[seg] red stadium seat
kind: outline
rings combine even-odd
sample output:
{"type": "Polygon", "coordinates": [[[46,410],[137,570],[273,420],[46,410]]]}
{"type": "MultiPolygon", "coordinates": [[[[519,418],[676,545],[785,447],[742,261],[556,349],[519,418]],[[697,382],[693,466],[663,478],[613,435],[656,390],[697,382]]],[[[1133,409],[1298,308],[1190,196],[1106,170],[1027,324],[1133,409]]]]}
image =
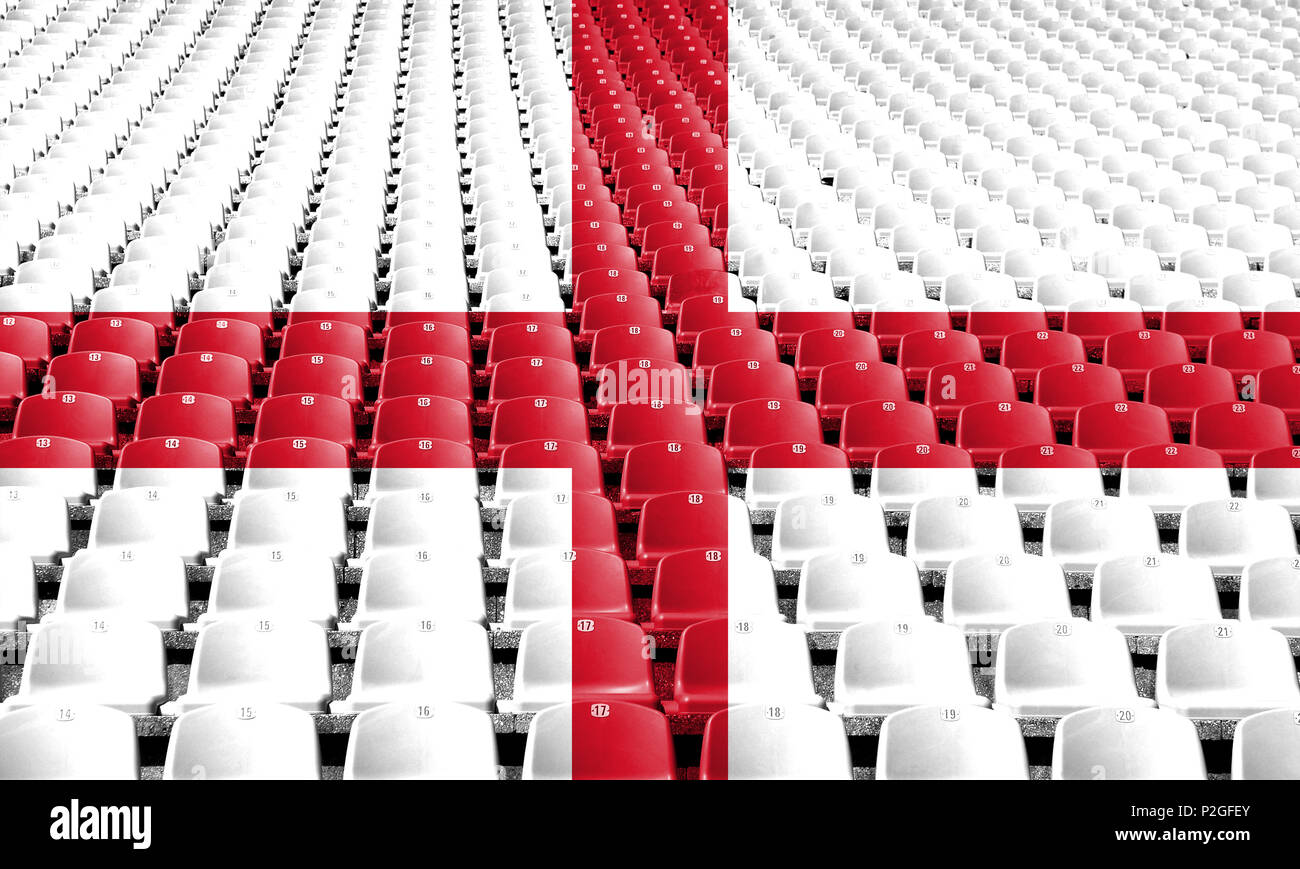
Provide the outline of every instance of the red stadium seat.
{"type": "Polygon", "coordinates": [[[638,530],[636,559],[640,566],[655,566],[663,557],[678,551],[700,548],[724,550],[728,548],[729,538],[728,524],[730,508],[728,497],[722,493],[698,493],[682,491],[660,495],[647,499],[643,504],[638,530]]]}
{"type": "MultiPolygon", "coordinates": [[[[1294,431],[1300,431],[1300,365],[1284,364],[1263,369],[1259,372],[1256,388],[1256,399],[1261,403],[1281,408],[1286,416],[1294,431]]],[[[1221,401],[1233,399],[1217,399],[1221,401]]]]}
{"type": "Polygon", "coordinates": [[[648,498],[679,491],[706,492],[726,495],[728,489],[726,466],[721,453],[713,447],[697,442],[658,441],[637,445],[628,450],[624,461],[618,507],[625,509],[641,507],[648,498]]]}
{"type": "Polygon", "coordinates": [[[818,441],[786,441],[782,442],[771,442],[755,448],[750,455],[748,462],[750,469],[769,468],[848,469],[850,465],[847,456],[838,447],[818,441]]]}
{"type": "Polygon", "coordinates": [[[507,446],[514,443],[539,439],[569,440],[581,443],[590,443],[586,411],[582,403],[570,400],[551,398],[517,398],[502,402],[496,409],[492,421],[488,450],[489,457],[497,458],[507,446]]]}
{"type": "Polygon", "coordinates": [[[464,445],[473,444],[471,417],[468,405],[462,401],[444,396],[408,395],[385,400],[377,405],[373,425],[373,445],[379,445],[410,439],[432,439],[449,441],[464,445]]]}
{"type": "Polygon", "coordinates": [[[655,630],[681,630],[697,622],[717,618],[725,618],[728,614],[729,591],[727,554],[720,550],[694,549],[674,553],[664,556],[657,565],[650,607],[651,618],[650,625],[655,630]]]}
{"type": "Polygon", "coordinates": [[[1065,363],[1086,363],[1087,357],[1082,340],[1076,335],[1061,331],[1046,330],[1013,333],[1004,337],[999,363],[1011,369],[1019,392],[1029,392],[1033,390],[1038,373],[1043,367],[1065,363]]]}
{"type": "MultiPolygon", "coordinates": [[[[81,441],[59,436],[44,435],[40,436],[18,437],[0,441],[0,467],[5,469],[74,468],[86,469],[95,467],[94,451],[89,445],[81,441]]],[[[88,492],[92,497],[95,492],[88,492]]]]}
{"type": "Polygon", "coordinates": [[[902,369],[910,388],[921,389],[925,387],[931,367],[947,363],[960,362],[982,362],[983,358],[978,338],[970,333],[948,330],[920,330],[907,333],[900,339],[898,353],[898,366],[902,369]]]}
{"type": "Polygon", "coordinates": [[[795,403],[800,402],[800,395],[793,367],[777,362],[739,359],[720,363],[713,368],[708,387],[705,412],[711,415],[724,415],[735,404],[753,399],[777,399],[795,403]]]}
{"type": "Polygon", "coordinates": [[[665,299],[665,312],[675,312],[687,299],[699,296],[728,296],[730,283],[733,279],[724,270],[712,268],[698,268],[675,274],[669,279],[665,299]]]}
{"type": "Polygon", "coordinates": [[[72,353],[99,351],[106,351],[128,356],[136,360],[141,369],[153,369],[160,360],[157,331],[142,321],[128,318],[102,318],[80,322],[73,328],[68,349],[72,353]]]}
{"type": "Polygon", "coordinates": [[[578,336],[579,340],[592,340],[598,331],[606,327],[639,327],[645,329],[661,329],[663,324],[659,303],[656,299],[645,295],[631,295],[624,293],[608,293],[589,298],[583,309],[578,336]]]}
{"type": "Polygon", "coordinates": [[[548,357],[515,357],[499,362],[491,377],[487,408],[490,412],[503,401],[518,397],[545,396],[581,401],[583,397],[581,376],[575,363],[548,357]]]}
{"type": "Polygon", "coordinates": [[[1209,404],[1234,401],[1239,397],[1231,373],[1222,368],[1201,363],[1186,363],[1179,365],[1167,365],[1154,368],[1148,372],[1144,396],[1146,402],[1164,408],[1176,433],[1187,431],[1196,408],[1209,404]]]}
{"type": "Polygon", "coordinates": [[[779,354],[773,333],[760,329],[726,328],[710,328],[699,333],[695,344],[692,367],[704,370],[707,376],[716,364],[732,360],[752,360],[772,362],[779,362],[779,354]]]}
{"type": "Polygon", "coordinates": [[[679,641],[673,699],[666,709],[679,714],[711,714],[728,707],[729,670],[728,644],[731,625],[728,617],[693,623],[684,630],[679,641]]]}
{"type": "Polygon", "coordinates": [[[14,354],[22,358],[28,368],[36,369],[48,363],[51,355],[50,338],[50,327],[45,321],[28,316],[5,314],[0,316],[0,351],[14,354]]]}
{"type": "Polygon", "coordinates": [[[364,400],[364,394],[361,368],[353,359],[327,354],[305,354],[283,357],[273,365],[268,394],[274,396],[293,394],[311,394],[341,398],[356,408],[360,408],[364,400]]]}
{"type": "Polygon", "coordinates": [[[474,400],[470,367],[466,360],[432,354],[431,356],[406,356],[383,363],[381,372],[377,408],[387,401],[398,397],[419,395],[448,397],[470,405],[474,400]]]}
{"type": "Polygon", "coordinates": [[[576,312],[581,312],[590,300],[601,295],[616,294],[631,296],[649,296],[649,282],[647,274],[631,269],[609,268],[611,269],[591,269],[575,275],[573,286],[573,307],[576,312]]]}
{"type": "MultiPolygon", "coordinates": [[[[871,313],[870,330],[878,339],[882,354],[887,357],[899,353],[901,339],[906,335],[913,332],[949,332],[952,327],[951,314],[945,310],[894,308],[895,309],[875,310],[871,313]]],[[[978,338],[974,342],[978,347],[978,338]]]]}
{"type": "Polygon", "coordinates": [[[1103,401],[1082,406],[1077,412],[1073,432],[1074,445],[1092,451],[1101,466],[1118,466],[1127,452],[1141,446],[1172,443],[1172,438],[1168,418],[1163,410],[1157,406],[1135,402],[1107,402],[1103,401]]]}
{"type": "Polygon", "coordinates": [[[930,369],[925,392],[926,403],[932,408],[941,425],[952,426],[963,409],[971,405],[983,402],[1014,403],[1019,398],[1010,369],[992,363],[967,361],[941,364],[930,369]]]}
{"type": "Polygon", "coordinates": [[[514,442],[501,451],[499,468],[571,468],[571,491],[605,497],[604,477],[598,453],[590,444],[563,440],[538,439],[514,442]]]}
{"type": "Polygon", "coordinates": [[[315,437],[341,444],[351,450],[356,450],[356,441],[352,405],[340,397],[317,394],[283,394],[265,399],[259,407],[254,434],[254,442],[286,437],[315,437]]]}
{"type": "Polygon", "coordinates": [[[433,438],[409,438],[389,441],[379,445],[373,452],[373,468],[413,469],[418,468],[475,468],[477,456],[468,444],[433,438]]]}
{"type": "Polygon", "coordinates": [[[1190,359],[1184,339],[1176,333],[1143,329],[1137,331],[1116,333],[1106,338],[1104,343],[1102,364],[1118,369],[1121,373],[1128,391],[1141,393],[1145,388],[1150,369],[1166,365],[1177,365],[1189,363],[1190,359]]]}
{"type": "Polygon", "coordinates": [[[638,265],[645,267],[653,263],[655,253],[660,249],[676,245],[690,245],[696,247],[711,247],[711,238],[709,230],[698,222],[661,221],[647,226],[642,236],[641,249],[638,265]]]}
{"type": "Polygon", "coordinates": [[[1015,446],[1003,452],[998,461],[999,468],[1029,468],[1062,469],[1079,468],[1098,469],[1096,457],[1090,451],[1072,446],[1053,443],[1015,446]]]}
{"type": "MultiPolygon", "coordinates": [[[[612,270],[635,271],[637,267],[637,259],[632,249],[624,244],[611,245],[601,242],[576,244],[568,255],[568,269],[570,274],[576,276],[594,270],[612,270]]],[[[578,234],[577,239],[585,240],[578,234]]]]}
{"type": "Polygon", "coordinates": [[[313,437],[286,437],[263,440],[251,445],[247,453],[246,468],[265,468],[272,469],[287,468],[302,469],[325,468],[351,468],[349,450],[341,444],[313,437]]]}
{"type": "Polygon", "coordinates": [[[1191,425],[1191,444],[1216,450],[1227,466],[1247,466],[1254,454],[1264,450],[1292,446],[1292,437],[1286,416],[1280,408],[1264,404],[1240,402],[1227,402],[1203,406],[1194,413],[1191,425]]]}
{"type": "Polygon", "coordinates": [[[117,469],[155,469],[164,468],[179,469],[224,468],[224,455],[221,447],[211,442],[189,437],[167,436],[133,440],[124,446],[118,456],[117,469]]]}
{"type": "Polygon", "coordinates": [[[606,618],[630,622],[634,620],[629,580],[625,561],[616,553],[584,548],[576,550],[571,561],[572,611],[575,618],[606,618]]]}
{"type": "Polygon", "coordinates": [[[998,401],[994,400],[969,405],[961,410],[956,427],[956,446],[969,451],[976,465],[995,465],[1005,452],[1019,447],[1055,443],[1055,431],[1049,412],[1041,406],[1019,401],[998,401]]]}
{"type": "Polygon", "coordinates": [[[716,248],[690,244],[668,246],[660,249],[655,254],[650,276],[651,290],[667,291],[671,279],[676,275],[701,270],[725,271],[725,263],[721,252],[716,248]]]}
{"type": "MultiPolygon", "coordinates": [[[[1294,350],[1300,350],[1300,312],[1289,310],[1281,310],[1271,311],[1266,308],[1261,315],[1260,329],[1276,333],[1286,336],[1291,342],[1294,350]]],[[[3,346],[3,339],[0,339],[0,346],[3,346]]]]}
{"type": "Polygon", "coordinates": [[[740,402],[730,406],[727,412],[722,447],[725,458],[730,462],[747,463],[755,449],[769,444],[789,442],[821,443],[821,429],[819,416],[813,406],[796,399],[760,398],[740,402]]]}
{"type": "Polygon", "coordinates": [[[134,435],[137,440],[159,437],[177,437],[198,439],[215,444],[226,453],[234,452],[237,440],[237,430],[234,404],[226,398],[206,393],[174,392],[151,397],[142,402],[138,410],[134,435]]]}
{"type": "Polygon", "coordinates": [[[881,362],[857,361],[832,362],[824,366],[818,378],[816,394],[816,406],[820,415],[838,421],[848,406],[862,401],[881,400],[904,402],[909,400],[907,386],[901,369],[896,366],[881,362]]]}
{"type": "Polygon", "coordinates": [[[707,443],[704,413],[696,404],[657,401],[656,400],[616,404],[611,410],[608,428],[606,458],[623,459],[630,448],[640,444],[658,441],[670,441],[707,443]]]}
{"type": "MultiPolygon", "coordinates": [[[[385,333],[404,325],[431,322],[459,327],[468,331],[470,323],[469,310],[430,311],[426,310],[389,310],[385,318],[384,329],[385,333]]],[[[489,315],[484,317],[484,334],[491,335],[488,320],[493,318],[489,315]]],[[[519,312],[506,312],[496,314],[497,317],[519,317],[519,312]]],[[[529,314],[530,321],[546,316],[539,313],[529,314]]],[[[563,314],[557,311],[561,326],[563,314]]]]}
{"type": "Polygon", "coordinates": [[[288,325],[292,325],[323,320],[352,323],[369,332],[372,328],[372,320],[370,311],[355,310],[334,310],[328,311],[303,309],[291,309],[289,314],[288,325]]]}
{"type": "Polygon", "coordinates": [[[17,411],[13,433],[15,438],[44,435],[65,437],[84,442],[98,452],[105,452],[115,447],[117,442],[116,416],[113,402],[106,397],[84,392],[60,391],[30,396],[22,400],[17,411]]]}
{"type": "Polygon", "coordinates": [[[385,345],[384,360],[388,361],[405,356],[439,355],[467,361],[471,361],[470,337],[468,331],[462,327],[447,323],[423,322],[419,323],[407,323],[388,329],[385,334],[385,345]]]}
{"type": "Polygon", "coordinates": [[[0,352],[0,408],[14,408],[27,395],[27,369],[22,357],[8,352],[0,352]]]}
{"type": "Polygon", "coordinates": [[[1250,469],[1284,468],[1293,471],[1300,469],[1300,448],[1292,447],[1278,447],[1273,449],[1263,450],[1257,453],[1251,458],[1250,469]]]}
{"type": "Polygon", "coordinates": [[[546,356],[570,362],[575,362],[572,333],[564,327],[541,323],[517,323],[500,327],[493,332],[489,342],[485,372],[489,377],[497,364],[506,359],[517,357],[531,357],[546,356]]]}
{"type": "Polygon", "coordinates": [[[659,359],[670,362],[677,359],[676,344],[672,333],[662,328],[633,325],[615,325],[602,328],[593,336],[589,366],[593,372],[607,364],[622,359],[642,358],[659,359]]]}
{"type": "Polygon", "coordinates": [[[247,407],[251,403],[253,395],[252,381],[248,363],[239,356],[217,352],[203,351],[177,354],[165,360],[160,370],[156,390],[159,395],[180,392],[187,393],[200,392],[225,398],[239,408],[247,407]]]}
{"type": "Polygon", "coordinates": [[[675,780],[676,766],[672,737],[666,716],[653,709],[607,698],[596,704],[586,701],[575,701],[572,706],[572,744],[577,748],[572,752],[571,777],[576,780],[675,780]]]}
{"type": "Polygon", "coordinates": [[[839,444],[852,462],[870,466],[881,448],[900,443],[939,443],[938,426],[932,410],[923,404],[907,401],[871,400],[852,404],[844,411],[839,444]]]}
{"type": "Polygon", "coordinates": [[[1192,358],[1201,358],[1206,351],[1210,340],[1214,335],[1228,331],[1240,331],[1243,325],[1241,315],[1237,310],[1169,310],[1164,313],[1162,328],[1167,331],[1183,335],[1192,358]]]}
{"type": "MultiPolygon", "coordinates": [[[[118,353],[98,351],[80,353],[70,353],[55,357],[50,363],[47,376],[52,384],[62,391],[91,393],[107,397],[119,408],[133,407],[142,397],[139,367],[135,359],[118,353]]],[[[9,354],[13,368],[21,374],[23,370],[22,359],[9,354]]],[[[0,384],[0,400],[3,400],[5,389],[0,384]]]]}
{"type": "Polygon", "coordinates": [[[756,309],[735,310],[726,295],[713,295],[706,294],[691,296],[680,304],[676,330],[677,342],[693,347],[699,335],[703,330],[715,328],[738,328],[746,330],[758,330],[759,323],[756,309]]]}
{"type": "Polygon", "coordinates": [[[1145,326],[1144,314],[1139,310],[1119,310],[1112,308],[1104,308],[1097,310],[1066,310],[1064,325],[1065,331],[1079,336],[1084,343],[1086,351],[1091,354],[1101,351],[1107,338],[1117,333],[1144,330],[1145,326]]]}
{"type": "MultiPolygon", "coordinates": [[[[176,321],[174,310],[133,310],[131,311],[93,311],[89,314],[91,319],[106,318],[130,318],[140,320],[147,323],[153,327],[160,333],[166,333],[174,330],[176,321]]],[[[59,315],[41,314],[41,318],[51,323],[52,330],[58,328],[57,320],[59,315]]]]}
{"type": "Polygon", "coordinates": [[[284,358],[303,354],[312,355],[324,354],[338,356],[354,361],[363,369],[369,368],[369,353],[366,330],[353,323],[324,320],[289,325],[283,330],[280,357],[284,358]]]}
{"type": "Polygon", "coordinates": [[[993,309],[974,307],[967,316],[966,330],[979,338],[985,358],[999,361],[1005,340],[1011,335],[1027,333],[1035,335],[1048,329],[1047,314],[1041,310],[993,309]]]}
{"type": "Polygon", "coordinates": [[[629,358],[608,363],[595,372],[596,388],[596,411],[607,414],[614,405],[625,402],[644,402],[654,400],[677,403],[694,401],[695,381],[691,371],[679,363],[648,358],[629,358]]]}
{"type": "Polygon", "coordinates": [[[810,307],[797,310],[777,310],[773,322],[773,332],[779,345],[784,346],[797,344],[803,335],[810,332],[831,330],[850,331],[855,329],[853,313],[846,303],[840,303],[844,307],[833,307],[829,305],[819,308],[810,307]]]}
{"type": "Polygon", "coordinates": [[[1123,469],[1136,468],[1178,468],[1187,469],[1224,468],[1220,455],[1211,449],[1184,444],[1152,444],[1130,450],[1124,455],[1122,465],[1123,469]]]}
{"type": "Polygon", "coordinates": [[[825,366],[836,362],[851,361],[879,362],[880,356],[878,340],[871,333],[849,327],[818,329],[805,332],[799,338],[795,353],[795,371],[800,379],[817,378],[825,366]]]}
{"type": "Polygon", "coordinates": [[[1262,369],[1293,364],[1295,360],[1290,341],[1286,337],[1273,332],[1249,330],[1218,333],[1210,338],[1207,354],[1207,363],[1229,370],[1239,385],[1247,377],[1255,377],[1262,369]]]}
{"type": "MultiPolygon", "coordinates": [[[[587,704],[617,700],[646,707],[658,707],[658,702],[653,683],[651,660],[645,653],[645,636],[639,625],[615,619],[574,618],[573,639],[573,694],[576,702],[581,701],[587,704]]],[[[591,744],[575,743],[574,759],[595,749],[591,744]]],[[[578,734],[577,714],[575,714],[575,739],[578,734]]]]}
{"type": "Polygon", "coordinates": [[[632,244],[641,246],[643,237],[648,228],[656,224],[666,222],[679,222],[685,224],[700,224],[699,208],[693,203],[668,199],[663,201],[642,203],[638,208],[631,238],[632,244]]]}
{"type": "Polygon", "coordinates": [[[189,322],[181,328],[178,334],[175,354],[198,352],[223,353],[243,358],[253,368],[261,368],[265,362],[264,336],[261,330],[245,321],[234,319],[206,319],[189,322]]]}
{"type": "Polygon", "coordinates": [[[1121,373],[1116,369],[1092,363],[1063,363],[1044,367],[1039,371],[1034,390],[1034,402],[1047,408],[1058,431],[1071,431],[1079,407],[1098,402],[1121,402],[1128,398],[1121,373]]]}

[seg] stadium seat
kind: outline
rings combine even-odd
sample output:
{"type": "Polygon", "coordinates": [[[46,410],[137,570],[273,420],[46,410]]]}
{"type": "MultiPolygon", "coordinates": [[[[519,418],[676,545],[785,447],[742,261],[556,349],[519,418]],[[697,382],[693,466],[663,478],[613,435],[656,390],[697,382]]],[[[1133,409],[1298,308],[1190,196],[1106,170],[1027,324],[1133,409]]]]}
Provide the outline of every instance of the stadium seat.
{"type": "Polygon", "coordinates": [[[1160,707],[1191,718],[1238,719],[1278,707],[1293,707],[1300,704],[1300,688],[1297,684],[1295,665],[1285,637],[1267,627],[1241,622],[1207,622],[1174,627],[1161,637],[1158,653],[1155,693],[1160,707]]]}
{"type": "Polygon", "coordinates": [[[124,711],[90,703],[34,705],[0,715],[0,776],[7,780],[137,780],[139,776],[139,755],[134,719],[124,711]]]}
{"type": "Polygon", "coordinates": [[[755,703],[734,706],[711,715],[705,728],[700,771],[700,780],[844,780],[852,778],[851,756],[841,721],[832,713],[809,706],[755,703]]]}
{"type": "Polygon", "coordinates": [[[881,724],[876,773],[877,780],[1028,780],[1029,772],[1025,746],[1018,723],[1006,713],[973,706],[922,705],[892,713],[881,724]]]}
{"type": "Polygon", "coordinates": [[[538,622],[525,629],[521,637],[512,699],[498,703],[503,711],[538,712],[557,703],[584,701],[590,703],[617,701],[653,708],[657,705],[657,697],[653,689],[650,660],[644,653],[646,638],[639,626],[615,619],[592,619],[565,617],[538,622]]]}
{"type": "Polygon", "coordinates": [[[1300,587],[1295,584],[1296,559],[1283,557],[1274,557],[1252,562],[1246,566],[1242,574],[1239,617],[1244,621],[1267,626],[1289,637],[1300,636],[1300,587]]]}
{"type": "Polygon", "coordinates": [[[163,780],[244,780],[253,779],[316,780],[321,777],[320,749],[311,715],[301,709],[272,702],[254,705],[229,703],[206,706],[188,711],[178,717],[171,730],[163,772],[163,780]]]}
{"type": "Polygon", "coordinates": [[[1019,514],[1011,502],[982,495],[951,495],[932,497],[917,501],[909,518],[906,553],[922,570],[947,570],[954,560],[966,555],[984,552],[1019,551],[1023,546],[1019,514]]]}
{"type": "Polygon", "coordinates": [[[343,770],[343,780],[495,780],[497,776],[497,746],[490,718],[487,713],[454,703],[437,704],[415,702],[386,704],[363,711],[353,720],[343,770]]]}
{"type": "Polygon", "coordinates": [[[848,547],[817,554],[804,563],[797,599],[798,623],[812,630],[845,630],[860,622],[893,617],[915,619],[923,617],[921,588],[915,565],[907,559],[894,554],[856,550],[848,547]]]}
{"type": "Polygon", "coordinates": [[[530,493],[570,490],[604,496],[604,480],[597,451],[588,444],[557,440],[518,441],[506,447],[501,453],[495,496],[496,503],[503,506],[515,498],[530,493]]]}
{"type": "Polygon", "coordinates": [[[1152,553],[1159,551],[1159,536],[1154,514],[1149,508],[1139,502],[1121,498],[1091,497],[1063,500],[1052,504],[1046,511],[1043,534],[1043,555],[1056,561],[1066,572],[1093,572],[1099,562],[1120,555],[1152,553]]]}
{"type": "Polygon", "coordinates": [[[101,705],[132,713],[154,714],[167,692],[162,635],[157,627],[145,621],[83,618],[62,619],[35,627],[31,634],[18,692],[6,700],[7,714],[24,707],[52,705],[101,705]],[[69,650],[79,650],[75,661],[67,661],[69,650]]]}
{"type": "Polygon", "coordinates": [[[530,725],[523,765],[523,779],[528,780],[647,780],[675,780],[677,772],[673,743],[667,719],[660,712],[630,703],[612,700],[597,702],[577,701],[565,702],[539,712],[530,725]]]}
{"type": "Polygon", "coordinates": [[[959,629],[921,617],[882,619],[883,613],[872,620],[852,626],[840,634],[835,677],[835,699],[830,708],[842,715],[880,715],[931,702],[959,705],[987,706],[988,701],[975,693],[971,678],[970,660],[964,636],[959,629]]]}
{"type": "Polygon", "coordinates": [[[337,714],[358,712],[391,703],[454,703],[489,711],[494,704],[490,649],[486,632],[482,626],[467,622],[424,619],[376,620],[363,629],[357,648],[351,691],[346,700],[330,702],[330,711],[337,714]]]}
{"type": "Polygon", "coordinates": [[[1205,761],[1196,729],[1189,721],[1162,709],[1119,707],[1097,707],[1068,714],[1058,722],[1053,745],[1052,779],[1057,780],[1204,780],[1206,776],[1205,761]]]}
{"type": "Polygon", "coordinates": [[[1095,569],[1091,602],[1091,618],[1097,622],[1112,625],[1126,634],[1161,634],[1177,625],[1193,621],[1219,620],[1221,616],[1216,588],[1208,566],[1184,557],[1162,554],[1154,551],[1120,555],[1102,560],[1095,569]]]}
{"type": "Polygon", "coordinates": [[[1297,737],[1296,710],[1294,706],[1289,709],[1275,709],[1250,715],[1238,722],[1234,731],[1231,774],[1233,780],[1260,780],[1295,779],[1300,777],[1300,741],[1297,737]]]}
{"type": "Polygon", "coordinates": [[[1172,435],[1168,419],[1163,409],[1152,405],[1126,401],[1112,402],[1102,401],[1081,406],[1077,411],[1073,428],[1074,446],[1091,450],[1102,467],[1118,465],[1129,451],[1139,447],[1172,443],[1172,435]]]}
{"type": "Polygon", "coordinates": [[[1070,602],[1064,575],[1060,565],[1048,558],[1016,552],[972,555],[958,559],[951,564],[945,582],[943,621],[968,633],[982,632],[999,633],[1016,624],[1043,619],[1069,619],[1071,614],[1070,602]]]}
{"type": "Polygon", "coordinates": [[[323,709],[331,694],[329,655],[324,628],[307,621],[264,618],[219,619],[204,627],[199,634],[190,671],[187,691],[176,700],[163,704],[163,714],[180,715],[195,709],[216,704],[284,704],[309,712],[323,709]]]}
{"type": "Polygon", "coordinates": [[[798,627],[773,620],[751,620],[741,617],[697,622],[684,630],[679,643],[672,701],[663,702],[667,714],[712,714],[728,707],[746,703],[822,706],[823,702],[814,690],[810,658],[804,633],[798,627]]]}
{"type": "Polygon", "coordinates": [[[1227,498],[1230,492],[1228,477],[1219,454],[1209,449],[1182,444],[1155,444],[1130,450],[1124,457],[1120,483],[1120,497],[1146,503],[1155,512],[1180,512],[1190,504],[1213,496],[1227,498]]]}
{"type": "Polygon", "coordinates": [[[994,707],[1015,715],[1064,715],[1093,706],[1117,705],[1126,707],[1151,706],[1151,702],[1138,697],[1128,647],[1122,633],[1115,628],[1077,618],[1068,620],[1049,619],[1018,624],[1003,632],[998,648],[995,672],[994,707]]]}

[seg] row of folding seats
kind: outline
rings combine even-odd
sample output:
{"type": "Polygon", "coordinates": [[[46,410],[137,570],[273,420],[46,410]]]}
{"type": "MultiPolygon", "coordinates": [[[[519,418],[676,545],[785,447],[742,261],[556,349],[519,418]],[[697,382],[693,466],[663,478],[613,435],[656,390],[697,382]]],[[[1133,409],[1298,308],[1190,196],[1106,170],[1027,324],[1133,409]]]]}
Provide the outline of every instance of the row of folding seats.
{"type": "MultiPolygon", "coordinates": [[[[1090,552],[1031,556],[1018,549],[966,551],[947,564],[942,620],[969,632],[995,632],[1034,618],[1068,618],[1071,612],[1064,573],[1086,568],[1092,573],[1091,618],[1131,634],[1159,634],[1187,620],[1221,620],[1214,561],[1160,552],[1136,533],[1130,539],[1108,538],[1090,552]]],[[[175,628],[190,617],[183,558],[149,542],[143,545],[93,547],[68,558],[52,616],[105,616],[143,618],[162,628],[175,628]]],[[[925,612],[917,562],[887,551],[856,548],[846,539],[811,554],[801,563],[795,622],[811,630],[844,630],[859,622],[885,616],[920,618],[925,612]]],[[[439,622],[487,622],[481,562],[472,549],[434,559],[423,544],[374,550],[363,560],[357,607],[350,626],[359,630],[377,621],[429,617],[439,622]],[[436,585],[427,581],[435,570],[442,577],[436,585]]],[[[213,585],[199,626],[219,618],[271,614],[334,627],[339,612],[334,561],[325,553],[298,546],[276,549],[244,546],[216,558],[213,585]]],[[[567,551],[548,546],[511,559],[502,627],[516,630],[566,614],[636,621],[626,562],[615,552],[585,546],[567,551]]],[[[674,630],[728,614],[780,620],[771,561],[739,550],[700,547],[678,549],[656,563],[647,628],[674,630]]],[[[1300,637],[1300,599],[1295,592],[1295,552],[1270,555],[1263,544],[1231,568],[1241,573],[1239,619],[1300,637]]],[[[37,616],[36,576],[28,553],[8,543],[0,549],[4,573],[0,596],[0,626],[12,630],[37,616]]],[[[1096,534],[1098,528],[1056,523],[1051,531],[1058,544],[1062,534],[1096,534]]]]}
{"type": "MultiPolygon", "coordinates": [[[[164,780],[315,779],[321,776],[321,759],[314,723],[308,712],[274,704],[238,707],[215,705],[187,712],[173,725],[163,772],[164,780]]],[[[411,778],[495,779],[498,758],[490,720],[484,713],[455,704],[388,704],[364,711],[353,721],[343,771],[344,780],[411,778]]],[[[667,723],[659,713],[620,701],[603,704],[568,703],[544,709],[531,724],[523,772],[525,779],[676,779],[679,773],[667,723]]],[[[839,721],[823,709],[773,704],[742,704],[713,714],[705,727],[700,779],[848,779],[854,776],[848,743],[839,721]]],[[[885,717],[876,762],[877,779],[1028,779],[1026,749],[1015,720],[1000,713],[976,707],[918,706],[885,717]]],[[[1057,726],[1052,767],[1054,780],[1093,779],[1101,768],[1111,780],[1205,779],[1205,764],[1193,724],[1161,709],[1095,706],[1064,717],[1057,726]]],[[[36,706],[0,718],[2,779],[137,779],[141,770],[133,720],[123,712],[98,705],[36,706]]],[[[1296,740],[1293,709],[1259,712],[1236,723],[1232,775],[1237,780],[1284,778],[1295,774],[1296,740]]]]}
{"type": "MultiPolygon", "coordinates": [[[[524,766],[524,779],[584,778],[676,779],[676,759],[667,721],[657,712],[623,702],[577,703],[554,706],[538,714],[531,725],[524,766]]],[[[742,703],[711,715],[704,731],[700,778],[748,780],[785,779],[845,780],[854,777],[848,742],[836,717],[817,708],[769,703],[742,703]]],[[[1014,717],[979,707],[926,704],[895,712],[883,718],[874,774],[878,780],[1028,779],[1030,774],[1024,741],[1014,717]]],[[[1205,763],[1194,725],[1165,710],[1138,707],[1100,706],[1080,710],[1062,718],[1056,730],[1051,777],[1060,780],[1092,780],[1102,769],[1111,780],[1170,779],[1205,779],[1205,763]]],[[[1233,745],[1232,777],[1239,780],[1281,778],[1293,775],[1297,748],[1293,709],[1278,709],[1255,714],[1237,723],[1233,745]]]]}
{"type": "MultiPolygon", "coordinates": [[[[186,712],[177,718],[170,733],[162,776],[164,780],[210,780],[241,779],[311,780],[321,778],[321,760],[314,719],[301,709],[275,703],[214,704],[186,712]]],[[[392,779],[497,779],[497,745],[488,714],[456,704],[390,703],[368,709],[356,716],[350,730],[343,774],[345,780],[392,779]]],[[[4,749],[0,772],[2,779],[137,779],[141,771],[135,723],[128,714],[109,707],[80,703],[56,707],[37,705],[0,716],[0,744],[4,749]]]]}
{"type": "MultiPolygon", "coordinates": [[[[489,711],[538,712],[557,703],[623,701],[653,708],[661,706],[640,626],[610,618],[558,618],[535,623],[523,631],[511,699],[495,698],[488,633],[473,623],[407,619],[375,621],[363,630],[349,696],[332,702],[326,633],[318,624],[264,616],[214,619],[200,630],[187,690],[178,700],[166,701],[162,636],[156,625],[127,619],[65,617],[43,623],[34,632],[19,691],[5,703],[9,711],[38,704],[94,703],[139,713],[181,714],[208,705],[251,701],[283,703],[310,711],[356,712],[386,703],[419,700],[460,703],[489,711]]],[[[1017,623],[1000,633],[994,668],[993,707],[1018,716],[1061,716],[1095,705],[1151,706],[1153,701],[1139,697],[1125,634],[1109,624],[1066,617],[1017,623]]],[[[1295,665],[1285,636],[1263,625],[1233,621],[1205,621],[1172,627],[1161,636],[1156,673],[1155,704],[1189,718],[1230,719],[1300,704],[1295,665]]],[[[920,703],[988,707],[991,701],[975,692],[969,647],[961,628],[920,617],[857,623],[841,633],[836,658],[833,712],[849,716],[889,714],[920,703]]],[[[693,623],[681,633],[671,698],[661,702],[668,714],[710,714],[741,702],[827,706],[814,687],[805,632],[780,620],[732,616],[693,623]]]]}

